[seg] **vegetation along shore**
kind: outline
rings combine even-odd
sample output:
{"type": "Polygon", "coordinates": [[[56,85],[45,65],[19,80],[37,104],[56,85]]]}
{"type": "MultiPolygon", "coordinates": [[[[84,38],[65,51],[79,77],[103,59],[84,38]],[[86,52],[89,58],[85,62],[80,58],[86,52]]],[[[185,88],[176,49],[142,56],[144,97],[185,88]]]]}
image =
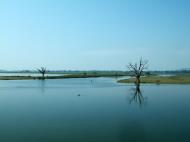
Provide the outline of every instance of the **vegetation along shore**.
{"type": "Polygon", "coordinates": [[[62,74],[58,75],[52,76],[54,75],[48,76],[31,76],[33,75],[25,76],[20,75],[18,76],[0,76],[0,80],[37,80],[52,79],[60,79],[75,78],[85,78],[100,77],[115,77],[126,76],[127,74],[123,72],[118,73],[112,72],[114,73],[109,72],[109,73],[98,72],[92,73],[88,73],[84,72],[86,73],[80,73],[61,75],[62,74]]]}
{"type": "MultiPolygon", "coordinates": [[[[166,76],[160,76],[152,75],[154,76],[149,76],[141,77],[141,83],[159,84],[190,84],[190,75],[182,75],[166,76]]],[[[119,80],[118,82],[121,83],[133,83],[135,82],[135,78],[132,77],[128,79],[119,80]]]]}

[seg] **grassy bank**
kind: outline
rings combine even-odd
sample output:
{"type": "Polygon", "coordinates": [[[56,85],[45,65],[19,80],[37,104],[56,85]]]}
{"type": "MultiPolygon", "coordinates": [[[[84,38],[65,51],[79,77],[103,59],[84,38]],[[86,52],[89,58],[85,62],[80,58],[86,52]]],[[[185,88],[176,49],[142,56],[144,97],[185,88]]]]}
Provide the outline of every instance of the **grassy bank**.
{"type": "MultiPolygon", "coordinates": [[[[178,75],[176,76],[152,76],[142,77],[141,79],[141,83],[146,83],[161,84],[190,84],[190,75],[178,75]]],[[[135,82],[135,78],[131,78],[129,79],[120,80],[117,82],[122,83],[133,83],[135,82]]]]}
{"type": "MultiPolygon", "coordinates": [[[[45,76],[45,79],[60,79],[75,78],[85,78],[100,77],[114,77],[125,76],[125,74],[71,74],[69,75],[52,76],[45,76]]],[[[0,80],[40,80],[44,79],[42,77],[32,76],[0,76],[0,80]]]]}

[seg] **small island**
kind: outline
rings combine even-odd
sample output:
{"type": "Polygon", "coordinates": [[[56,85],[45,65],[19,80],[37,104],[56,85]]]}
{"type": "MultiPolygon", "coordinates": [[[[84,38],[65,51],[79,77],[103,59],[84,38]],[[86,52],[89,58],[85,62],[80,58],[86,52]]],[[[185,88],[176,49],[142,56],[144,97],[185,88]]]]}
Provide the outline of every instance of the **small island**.
{"type": "MultiPolygon", "coordinates": [[[[150,76],[145,76],[141,77],[141,83],[159,84],[190,84],[190,75],[178,75],[166,76],[152,75],[150,76]]],[[[132,77],[128,79],[119,80],[118,82],[121,83],[133,83],[135,82],[135,78],[132,77]]]]}

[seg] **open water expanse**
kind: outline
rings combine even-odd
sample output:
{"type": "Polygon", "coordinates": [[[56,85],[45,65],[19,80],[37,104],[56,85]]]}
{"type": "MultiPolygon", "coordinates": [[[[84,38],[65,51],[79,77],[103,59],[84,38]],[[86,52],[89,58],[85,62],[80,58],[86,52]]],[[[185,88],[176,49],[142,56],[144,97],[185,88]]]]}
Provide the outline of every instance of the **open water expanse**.
{"type": "Polygon", "coordinates": [[[84,79],[71,79],[49,80],[44,80],[0,81],[0,142],[190,142],[190,85],[156,85],[152,84],[141,85],[141,90],[137,90],[133,84],[118,84],[116,78],[88,78],[84,79]]]}

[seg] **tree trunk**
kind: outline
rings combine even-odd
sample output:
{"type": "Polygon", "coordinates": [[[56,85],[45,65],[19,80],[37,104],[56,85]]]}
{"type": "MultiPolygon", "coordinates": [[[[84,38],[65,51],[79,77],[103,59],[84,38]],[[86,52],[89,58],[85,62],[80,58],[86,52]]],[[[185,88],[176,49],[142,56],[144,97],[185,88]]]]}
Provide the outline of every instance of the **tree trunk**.
{"type": "Polygon", "coordinates": [[[140,86],[140,77],[137,76],[136,78],[136,82],[135,82],[137,86],[140,86]]]}
{"type": "Polygon", "coordinates": [[[45,79],[44,73],[42,73],[42,78],[45,79]]]}

